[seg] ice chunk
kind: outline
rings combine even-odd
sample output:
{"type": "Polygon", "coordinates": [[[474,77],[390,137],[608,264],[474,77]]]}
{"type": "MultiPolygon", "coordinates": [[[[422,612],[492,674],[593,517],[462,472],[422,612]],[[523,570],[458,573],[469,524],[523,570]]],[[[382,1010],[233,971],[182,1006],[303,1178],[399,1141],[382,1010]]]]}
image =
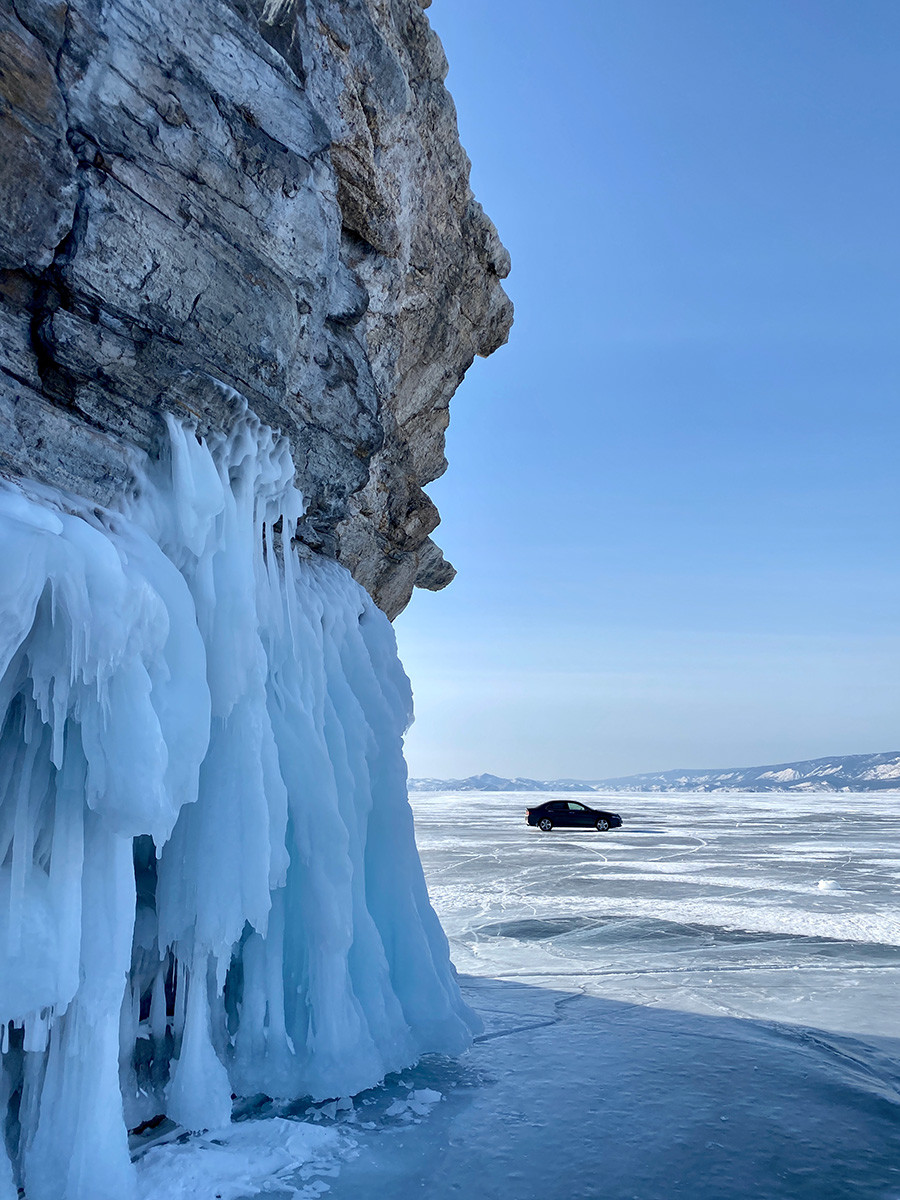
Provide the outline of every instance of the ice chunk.
{"type": "Polygon", "coordinates": [[[441,1101],[443,1097],[441,1093],[431,1089],[424,1088],[411,1091],[408,1100],[408,1105],[412,1112],[419,1116],[425,1116],[430,1113],[434,1105],[441,1101]]]}
{"type": "MultiPolygon", "coordinates": [[[[227,1131],[217,1131],[215,1138],[199,1138],[185,1144],[164,1145],[149,1149],[137,1162],[139,1200],[203,1200],[217,1196],[225,1200],[244,1200],[248,1197],[275,1191],[280,1195],[296,1193],[297,1174],[304,1179],[317,1168],[330,1171],[345,1149],[345,1141],[336,1129],[275,1118],[262,1122],[237,1123],[227,1131]],[[283,1189],[277,1186],[283,1180],[283,1189]]],[[[311,1180],[303,1185],[304,1190],[324,1181],[311,1180]]]]}
{"type": "MultiPolygon", "coordinates": [[[[128,512],[110,513],[38,486],[0,484],[0,940],[0,1023],[8,1022],[0,1088],[16,1175],[32,1200],[128,1200],[135,1187],[124,1130],[164,1111],[189,1130],[228,1125],[232,1093],[319,1099],[351,1096],[429,1051],[455,1052],[467,1044],[475,1021],[460,999],[445,937],[430,905],[414,841],[401,739],[412,718],[411,697],[388,620],[340,565],[311,555],[301,558],[291,538],[303,508],[287,443],[244,408],[229,431],[202,441],[191,427],[168,418],[169,448],[152,464],[128,512]]],[[[422,1088],[409,1103],[425,1111],[435,1100],[422,1088]]]]}

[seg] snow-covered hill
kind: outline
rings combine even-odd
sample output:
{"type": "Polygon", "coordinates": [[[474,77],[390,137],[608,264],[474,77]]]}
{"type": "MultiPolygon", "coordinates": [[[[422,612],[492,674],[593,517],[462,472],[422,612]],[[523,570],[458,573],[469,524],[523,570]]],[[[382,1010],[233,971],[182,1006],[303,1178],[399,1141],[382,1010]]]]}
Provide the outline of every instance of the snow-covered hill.
{"type": "Polygon", "coordinates": [[[642,791],[850,791],[900,789],[900,751],[875,754],[841,756],[755,767],[718,770],[676,770],[658,773],[649,773],[602,781],[597,785],[605,790],[642,791]]]}
{"type": "Polygon", "coordinates": [[[589,792],[595,790],[596,785],[590,782],[567,779],[561,780],[541,781],[519,777],[512,779],[485,773],[463,779],[445,780],[429,778],[410,778],[407,785],[411,791],[423,792],[466,791],[489,792],[538,792],[560,790],[589,792]]]}
{"type": "Polygon", "coordinates": [[[582,781],[567,779],[540,781],[524,778],[509,779],[486,774],[455,780],[409,779],[409,788],[413,791],[478,791],[487,792],[510,791],[652,791],[728,792],[735,791],[837,791],[900,790],[900,751],[875,754],[852,755],[745,768],[682,770],[642,774],[596,781],[582,781]]]}

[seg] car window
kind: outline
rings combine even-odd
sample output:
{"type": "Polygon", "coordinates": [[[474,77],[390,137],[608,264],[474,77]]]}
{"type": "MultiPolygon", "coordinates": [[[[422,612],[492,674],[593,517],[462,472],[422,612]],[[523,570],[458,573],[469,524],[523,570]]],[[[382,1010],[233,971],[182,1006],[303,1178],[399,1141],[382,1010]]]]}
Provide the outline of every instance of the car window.
{"type": "Polygon", "coordinates": [[[568,809],[571,811],[581,812],[585,811],[585,806],[581,804],[574,802],[568,802],[568,809]]]}
{"type": "Polygon", "coordinates": [[[566,809],[566,805],[562,802],[550,802],[547,807],[551,811],[560,811],[566,809]]]}

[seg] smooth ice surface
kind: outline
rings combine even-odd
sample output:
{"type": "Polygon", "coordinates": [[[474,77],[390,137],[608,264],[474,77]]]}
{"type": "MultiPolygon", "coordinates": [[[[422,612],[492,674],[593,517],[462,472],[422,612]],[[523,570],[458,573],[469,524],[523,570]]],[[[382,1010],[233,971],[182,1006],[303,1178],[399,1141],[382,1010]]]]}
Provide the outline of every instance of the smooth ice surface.
{"type": "Polygon", "coordinates": [[[287,442],[259,422],[236,395],[233,428],[203,441],[186,425],[168,417],[169,444],[122,513],[107,512],[37,486],[0,484],[0,902],[0,1102],[11,1165],[0,1145],[0,1197],[12,1172],[31,1200],[128,1200],[136,1193],[125,1130],[164,1113],[188,1130],[224,1127],[231,1118],[232,1094],[322,1098],[360,1091],[429,1050],[459,1051],[478,1024],[461,1001],[444,936],[429,903],[414,841],[401,741],[413,712],[390,623],[342,567],[296,552],[289,534],[303,510],[287,442]]]}

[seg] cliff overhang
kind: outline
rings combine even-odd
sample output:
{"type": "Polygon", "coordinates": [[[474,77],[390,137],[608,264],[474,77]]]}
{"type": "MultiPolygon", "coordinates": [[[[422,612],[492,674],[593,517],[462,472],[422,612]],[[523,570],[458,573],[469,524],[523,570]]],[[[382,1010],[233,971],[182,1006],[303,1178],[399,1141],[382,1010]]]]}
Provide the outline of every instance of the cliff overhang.
{"type": "Polygon", "coordinates": [[[471,192],[441,47],[418,0],[201,0],[188,7],[166,0],[18,0],[0,15],[0,467],[0,473],[32,479],[114,507],[137,486],[136,457],[160,452],[166,412],[192,417],[201,435],[228,427],[235,392],[264,422],[288,435],[307,511],[296,532],[301,543],[344,564],[391,618],[405,606],[414,586],[441,589],[454,575],[431,536],[440,518],[423,488],[445,470],[444,441],[450,398],[476,355],[488,355],[506,340],[513,312],[500,283],[509,271],[508,254],[471,192]]]}

